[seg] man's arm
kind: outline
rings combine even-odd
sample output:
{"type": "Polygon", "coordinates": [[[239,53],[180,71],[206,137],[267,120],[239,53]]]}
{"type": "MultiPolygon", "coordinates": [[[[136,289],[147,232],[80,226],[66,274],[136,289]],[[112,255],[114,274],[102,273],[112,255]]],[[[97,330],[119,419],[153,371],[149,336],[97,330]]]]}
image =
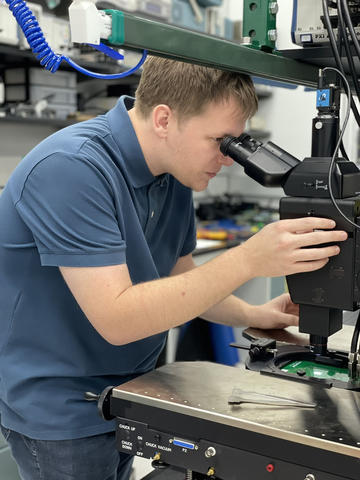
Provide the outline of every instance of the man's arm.
{"type": "Polygon", "coordinates": [[[268,225],[242,245],[230,249],[207,263],[180,274],[166,278],[133,285],[126,265],[99,267],[59,267],[67,284],[84,313],[97,331],[109,342],[115,345],[126,344],[161,332],[184,323],[202,314],[223,300],[242,284],[257,276],[277,276],[319,269],[327,263],[329,257],[339,253],[339,246],[333,246],[314,248],[301,248],[346,240],[346,233],[339,231],[325,231],[321,229],[334,228],[335,224],[331,220],[316,218],[284,220],[268,225]]]}
{"type": "MultiPolygon", "coordinates": [[[[256,328],[270,329],[275,328],[283,328],[298,324],[298,307],[292,303],[289,295],[285,294],[281,295],[275,299],[262,305],[257,306],[249,304],[232,294],[213,306],[205,312],[200,317],[211,322],[237,327],[242,326],[250,326],[256,328]]],[[[191,254],[188,255],[180,258],[174,268],[171,274],[174,275],[183,273],[197,267],[191,254]]]]}
{"type": "MultiPolygon", "coordinates": [[[[231,326],[238,326],[247,324],[246,320],[250,314],[251,305],[250,305],[234,295],[230,294],[217,304],[215,304],[201,314],[201,317],[211,322],[225,324],[231,326]]],[[[180,258],[179,259],[171,273],[171,275],[180,275],[197,267],[191,254],[188,255],[180,258]]]]}
{"type": "Polygon", "coordinates": [[[75,267],[59,267],[66,282],[82,310],[97,331],[109,342],[116,345],[129,343],[164,331],[184,323],[201,314],[215,304],[221,301],[240,284],[250,279],[249,273],[235,271],[225,276],[225,271],[231,271],[231,267],[239,258],[238,252],[230,250],[206,264],[185,273],[158,280],[132,285],[128,269],[126,265],[81,268],[75,267]],[[220,285],[212,279],[217,276],[227,277],[220,285]]]}

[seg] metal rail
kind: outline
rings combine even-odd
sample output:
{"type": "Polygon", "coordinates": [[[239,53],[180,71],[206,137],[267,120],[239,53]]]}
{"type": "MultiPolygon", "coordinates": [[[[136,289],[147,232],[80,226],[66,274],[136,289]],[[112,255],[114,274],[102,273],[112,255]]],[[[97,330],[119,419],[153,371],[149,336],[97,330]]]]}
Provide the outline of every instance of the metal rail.
{"type": "Polygon", "coordinates": [[[115,10],[107,10],[112,16],[113,33],[109,40],[111,44],[133,49],[147,49],[149,53],[191,63],[249,74],[277,81],[292,83],[316,88],[317,84],[318,70],[316,66],[280,56],[276,54],[271,54],[215,37],[166,24],[142,18],[115,10]]]}

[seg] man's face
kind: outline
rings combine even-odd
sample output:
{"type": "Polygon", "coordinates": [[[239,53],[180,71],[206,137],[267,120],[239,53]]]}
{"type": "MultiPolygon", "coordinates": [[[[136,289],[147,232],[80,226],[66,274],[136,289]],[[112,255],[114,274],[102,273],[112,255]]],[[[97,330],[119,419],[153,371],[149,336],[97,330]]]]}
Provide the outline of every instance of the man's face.
{"type": "Polygon", "coordinates": [[[207,188],[209,181],[214,178],[223,166],[230,166],[233,162],[230,158],[222,155],[219,148],[222,138],[228,135],[239,136],[245,128],[245,121],[244,116],[236,100],[232,98],[227,101],[216,103],[210,103],[201,114],[181,121],[174,120],[169,130],[168,145],[170,150],[169,167],[168,171],[184,185],[196,191],[201,191],[207,188]]]}

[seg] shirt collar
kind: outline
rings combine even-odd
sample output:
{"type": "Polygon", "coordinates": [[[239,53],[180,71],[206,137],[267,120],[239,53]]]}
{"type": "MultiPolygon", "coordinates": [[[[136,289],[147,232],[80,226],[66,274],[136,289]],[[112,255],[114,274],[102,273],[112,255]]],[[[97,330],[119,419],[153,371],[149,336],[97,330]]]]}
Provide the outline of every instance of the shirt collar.
{"type": "Polygon", "coordinates": [[[135,98],[127,96],[121,96],[116,105],[106,114],[110,127],[113,138],[122,154],[127,172],[129,178],[135,188],[139,188],[151,183],[156,179],[150,171],[145,159],[137,137],[131,121],[128,112],[134,105],[135,98]]]}

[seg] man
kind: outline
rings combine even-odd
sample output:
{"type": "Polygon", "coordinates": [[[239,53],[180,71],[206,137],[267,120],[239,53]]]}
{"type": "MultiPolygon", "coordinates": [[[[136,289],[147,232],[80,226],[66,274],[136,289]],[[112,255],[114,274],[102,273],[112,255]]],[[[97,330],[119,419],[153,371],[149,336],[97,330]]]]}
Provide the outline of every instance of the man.
{"type": "Polygon", "coordinates": [[[277,276],[320,269],[340,249],[336,245],[314,248],[314,245],[345,241],[347,233],[333,230],[335,223],[329,219],[311,218],[280,221],[267,226],[242,245],[229,250],[208,263],[196,268],[191,256],[196,240],[191,190],[202,191],[221,168],[233,163],[219,152],[220,140],[227,135],[238,136],[243,132],[247,118],[255,112],[257,103],[253,85],[247,76],[156,58],[149,58],[144,67],[134,104],[133,99],[124,96],[107,115],[66,128],[45,140],[26,156],[11,177],[0,199],[0,217],[3,227],[0,233],[0,294],[2,306],[0,352],[1,423],[23,479],[47,479],[106,480],[127,478],[131,464],[129,458],[116,452],[114,440],[114,425],[98,417],[95,404],[84,401],[84,391],[100,392],[108,385],[119,384],[152,369],[163,347],[167,330],[200,315],[209,321],[266,328],[281,328],[298,323],[297,310],[286,294],[262,306],[251,306],[230,294],[234,289],[256,276],[277,276]]]}

